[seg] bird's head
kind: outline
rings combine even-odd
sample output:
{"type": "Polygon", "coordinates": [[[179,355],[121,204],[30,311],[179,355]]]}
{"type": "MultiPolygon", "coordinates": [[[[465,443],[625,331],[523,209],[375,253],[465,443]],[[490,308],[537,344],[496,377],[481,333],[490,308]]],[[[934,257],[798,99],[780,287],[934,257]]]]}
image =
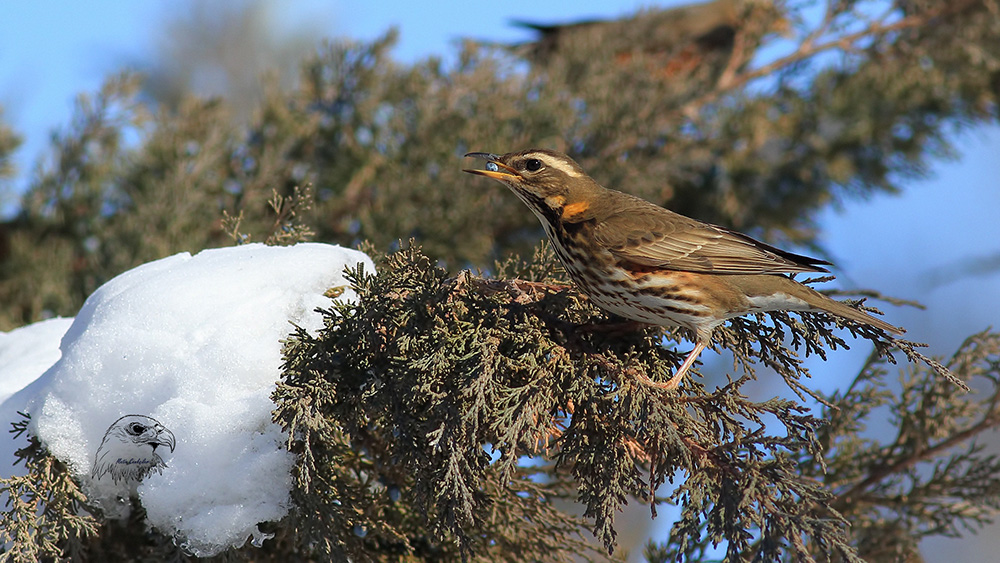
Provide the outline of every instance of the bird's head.
{"type": "Polygon", "coordinates": [[[486,160],[486,169],[466,169],[465,172],[489,177],[505,184],[542,219],[558,218],[565,221],[581,221],[592,216],[591,206],[603,188],[590,178],[574,160],[562,153],[543,149],[530,149],[501,155],[481,152],[467,153],[465,157],[476,157],[486,160]]]}
{"type": "Polygon", "coordinates": [[[157,470],[165,465],[157,450],[161,446],[168,447],[172,453],[177,443],[174,434],[153,418],[142,415],[126,415],[118,419],[108,428],[96,454],[92,475],[96,480],[109,473],[116,484],[121,481],[132,482],[139,481],[152,470],[157,470]]]}
{"type": "Polygon", "coordinates": [[[107,436],[112,436],[122,443],[140,445],[144,444],[151,447],[154,453],[158,446],[166,446],[173,452],[176,442],[174,434],[153,418],[140,415],[126,415],[118,420],[108,431],[107,436]]]}

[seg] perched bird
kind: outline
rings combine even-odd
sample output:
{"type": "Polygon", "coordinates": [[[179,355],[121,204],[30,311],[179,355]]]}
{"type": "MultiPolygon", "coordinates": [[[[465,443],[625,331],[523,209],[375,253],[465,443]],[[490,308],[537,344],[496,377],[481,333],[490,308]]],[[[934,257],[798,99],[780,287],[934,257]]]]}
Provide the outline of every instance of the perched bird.
{"type": "Polygon", "coordinates": [[[611,20],[592,19],[563,24],[543,24],[517,20],[514,25],[530,29],[538,33],[538,38],[532,42],[513,45],[511,50],[534,62],[545,64],[558,57],[566,57],[589,47],[612,53],[618,58],[629,57],[636,52],[674,57],[683,53],[688,57],[715,50],[728,51],[732,48],[733,39],[741,23],[743,0],[714,0],[709,2],[686,5],[665,9],[650,9],[626,18],[611,20]]]}
{"type": "Polygon", "coordinates": [[[507,50],[540,68],[553,72],[568,84],[586,87],[589,81],[581,79],[591,75],[599,81],[612,80],[606,73],[609,67],[642,71],[679,84],[692,81],[705,88],[704,81],[713,79],[727,67],[740,68],[749,62],[765,37],[773,33],[785,35],[790,31],[789,21],[774,0],[714,0],[666,8],[649,8],[619,19],[592,19],[560,24],[513,21],[514,25],[532,30],[538,35],[534,41],[505,45],[507,50]]]}
{"type": "Polygon", "coordinates": [[[826,272],[827,262],[783,251],[738,232],[685,217],[634,196],[604,187],[588,176],[574,160],[558,152],[541,149],[531,149],[501,155],[477,152],[464,155],[486,159],[486,170],[464,170],[504,182],[538,217],[565,269],[584,294],[602,309],[630,320],[664,326],[682,326],[695,334],[695,347],[669,381],[654,386],[669,390],[677,387],[702,351],[710,344],[713,330],[727,319],[757,312],[785,310],[823,312],[900,335],[904,331],[846,304],[831,299],[785,275],[806,272],[826,272]]]}
{"type": "Polygon", "coordinates": [[[107,430],[96,454],[92,474],[93,479],[99,479],[106,475],[110,475],[116,485],[121,482],[129,483],[138,482],[154,470],[158,471],[166,465],[156,450],[161,446],[169,447],[172,453],[176,444],[174,434],[153,418],[141,415],[126,415],[115,421],[107,430]]]}

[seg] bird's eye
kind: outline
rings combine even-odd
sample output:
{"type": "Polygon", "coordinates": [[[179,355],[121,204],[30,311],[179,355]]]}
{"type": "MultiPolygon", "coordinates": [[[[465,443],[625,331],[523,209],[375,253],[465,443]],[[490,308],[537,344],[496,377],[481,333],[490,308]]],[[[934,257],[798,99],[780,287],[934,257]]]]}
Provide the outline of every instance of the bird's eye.
{"type": "Polygon", "coordinates": [[[142,424],[138,423],[132,423],[128,428],[130,432],[136,435],[142,434],[146,428],[142,424]]]}
{"type": "Polygon", "coordinates": [[[529,171],[533,171],[531,172],[538,171],[542,166],[541,160],[536,159],[528,159],[525,163],[525,168],[529,171]]]}

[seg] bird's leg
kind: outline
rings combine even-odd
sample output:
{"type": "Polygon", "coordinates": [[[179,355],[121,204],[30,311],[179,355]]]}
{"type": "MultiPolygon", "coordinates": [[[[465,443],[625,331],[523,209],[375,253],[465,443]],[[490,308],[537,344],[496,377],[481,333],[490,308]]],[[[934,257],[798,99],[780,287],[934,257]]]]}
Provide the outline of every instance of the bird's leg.
{"type": "Polygon", "coordinates": [[[665,382],[655,382],[644,376],[639,377],[640,382],[648,386],[667,391],[675,390],[681,383],[686,373],[694,364],[699,355],[707,346],[706,342],[697,341],[694,348],[688,355],[683,363],[669,380],[665,382]]]}
{"type": "Polygon", "coordinates": [[[678,369],[676,373],[664,384],[666,389],[674,389],[679,386],[685,374],[695,363],[701,352],[706,349],[707,343],[700,340],[696,342],[694,349],[689,354],[683,363],[678,369]]]}

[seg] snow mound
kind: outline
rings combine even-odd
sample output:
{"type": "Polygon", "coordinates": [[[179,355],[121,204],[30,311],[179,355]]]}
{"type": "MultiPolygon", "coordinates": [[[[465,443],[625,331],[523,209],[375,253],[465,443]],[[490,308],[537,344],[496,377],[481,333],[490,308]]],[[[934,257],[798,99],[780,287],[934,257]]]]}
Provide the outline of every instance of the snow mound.
{"type": "MultiPolygon", "coordinates": [[[[171,535],[195,555],[208,557],[252,538],[257,544],[264,539],[256,524],[281,519],[289,509],[293,456],[284,449],[285,437],[271,420],[271,395],[280,374],[281,342],[293,329],[290,321],[311,331],[322,327],[322,317],[313,310],[331,305],[324,291],[347,284],[343,268],[362,262],[369,273],[375,268],[364,253],[331,245],[310,243],[285,248],[255,244],[176,255],[140,266],[109,281],[90,296],[62,339],[60,359],[32,384],[9,397],[0,408],[4,414],[27,408],[32,416],[32,430],[57,457],[68,463],[110,515],[124,515],[129,491],[138,494],[151,526],[171,535]],[[133,437],[157,467],[129,489],[109,479],[93,479],[95,456],[109,427],[124,415],[144,415],[124,420],[153,420],[162,425],[160,435],[177,438],[174,452],[165,447],[173,440],[143,443],[138,425],[133,437]]],[[[56,324],[37,347],[33,369],[53,359],[51,333],[66,329],[56,324]]],[[[0,374],[0,391],[35,378],[27,368],[18,378],[0,374]]],[[[122,459],[118,463],[150,463],[150,459],[122,459]]],[[[336,299],[356,299],[349,288],[336,299]]],[[[43,330],[34,324],[2,336],[25,330],[43,330]]],[[[116,429],[127,440],[131,427],[116,429]]],[[[8,464],[0,474],[12,472],[8,464]]]]}

